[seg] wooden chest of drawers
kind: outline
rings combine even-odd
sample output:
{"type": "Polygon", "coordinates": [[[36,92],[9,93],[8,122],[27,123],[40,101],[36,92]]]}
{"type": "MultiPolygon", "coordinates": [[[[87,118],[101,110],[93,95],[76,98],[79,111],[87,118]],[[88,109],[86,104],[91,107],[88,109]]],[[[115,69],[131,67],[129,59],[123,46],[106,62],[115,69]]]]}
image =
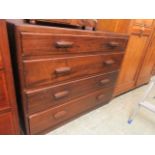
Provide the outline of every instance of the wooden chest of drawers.
{"type": "Polygon", "coordinates": [[[18,71],[19,79],[15,82],[20,84],[21,103],[22,103],[24,111],[24,116],[26,127],[26,134],[38,134],[46,132],[87,111],[107,103],[112,97],[113,90],[118,74],[128,40],[128,36],[120,34],[88,31],[70,29],[58,28],[43,26],[24,24],[10,23],[9,26],[11,37],[14,33],[14,38],[10,37],[11,43],[14,46],[14,39],[16,43],[16,47],[12,47],[13,51],[11,52],[16,54],[14,61],[18,62],[14,69],[18,71]]]}

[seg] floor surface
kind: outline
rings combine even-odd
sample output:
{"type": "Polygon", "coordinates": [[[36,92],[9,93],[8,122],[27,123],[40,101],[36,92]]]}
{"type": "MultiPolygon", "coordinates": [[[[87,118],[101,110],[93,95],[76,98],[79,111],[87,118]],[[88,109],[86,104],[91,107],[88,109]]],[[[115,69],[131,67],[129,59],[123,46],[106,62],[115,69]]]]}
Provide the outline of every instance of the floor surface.
{"type": "MultiPolygon", "coordinates": [[[[130,126],[127,122],[127,121],[136,104],[143,95],[143,92],[147,89],[147,85],[141,87],[113,99],[110,103],[104,106],[86,114],[82,116],[51,132],[47,134],[50,135],[103,135],[108,134],[112,135],[117,134],[121,135],[128,134],[155,134],[155,114],[143,108],[141,108],[138,114],[130,126]]],[[[153,98],[155,95],[155,86],[149,96],[148,100],[155,104],[155,98],[153,98]]]]}

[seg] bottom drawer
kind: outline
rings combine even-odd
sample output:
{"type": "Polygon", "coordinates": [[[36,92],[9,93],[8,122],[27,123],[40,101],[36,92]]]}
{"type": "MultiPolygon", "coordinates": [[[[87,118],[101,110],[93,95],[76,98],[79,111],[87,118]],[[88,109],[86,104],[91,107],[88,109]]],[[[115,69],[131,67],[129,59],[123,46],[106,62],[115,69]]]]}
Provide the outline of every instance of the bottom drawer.
{"type": "Polygon", "coordinates": [[[30,134],[37,134],[42,132],[48,130],[53,127],[66,120],[72,118],[72,117],[98,105],[101,104],[108,102],[111,98],[112,96],[113,88],[106,88],[108,89],[103,89],[87,95],[76,100],[73,100],[67,103],[57,107],[49,109],[45,111],[29,116],[30,132],[30,134]]]}
{"type": "Polygon", "coordinates": [[[0,135],[9,135],[17,133],[16,132],[14,125],[13,116],[12,112],[5,112],[7,113],[0,114],[0,135]]]}

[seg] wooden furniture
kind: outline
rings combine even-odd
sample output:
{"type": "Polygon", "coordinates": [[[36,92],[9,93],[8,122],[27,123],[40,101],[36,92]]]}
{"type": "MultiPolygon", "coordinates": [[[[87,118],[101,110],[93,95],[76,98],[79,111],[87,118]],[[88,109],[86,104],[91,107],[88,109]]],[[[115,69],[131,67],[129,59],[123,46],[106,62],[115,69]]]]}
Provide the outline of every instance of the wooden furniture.
{"type": "Polygon", "coordinates": [[[4,20],[0,20],[0,135],[13,134],[17,134],[21,133],[19,131],[18,116],[17,111],[15,94],[14,85],[12,74],[12,70],[11,66],[9,49],[8,42],[7,34],[6,23],[4,20]]]}
{"type": "Polygon", "coordinates": [[[154,36],[155,38],[154,25],[154,20],[152,19],[146,20],[148,19],[124,20],[117,19],[115,20],[98,20],[97,30],[108,30],[106,31],[125,33],[130,35],[130,37],[126,51],[125,57],[124,58],[119,76],[117,82],[115,90],[114,95],[115,96],[135,88],[142,85],[150,81],[153,66],[155,58],[155,52],[154,47],[155,41],[154,36]]]}
{"type": "Polygon", "coordinates": [[[67,27],[83,29],[87,29],[94,30],[96,29],[97,21],[98,20],[92,19],[26,19],[25,21],[32,24],[40,24],[45,25],[56,26],[67,27]]]}
{"type": "Polygon", "coordinates": [[[14,69],[18,71],[19,75],[19,80],[16,81],[17,85],[20,81],[20,88],[19,88],[21,96],[21,101],[24,111],[24,116],[26,127],[26,134],[40,134],[49,131],[54,128],[94,108],[96,108],[105,104],[111,99],[114,87],[128,40],[129,36],[115,33],[108,33],[91,31],[59,28],[27,24],[20,22],[9,21],[10,42],[11,44],[12,53],[16,53],[14,62],[18,62],[14,69]],[[14,39],[12,37],[14,33],[14,39]],[[15,43],[17,47],[14,47],[15,43]]]}
{"type": "Polygon", "coordinates": [[[143,60],[141,64],[141,66],[138,77],[136,85],[139,86],[141,85],[149,82],[152,75],[152,70],[154,69],[155,61],[155,28],[154,26],[152,33],[152,35],[149,42],[147,49],[145,51],[145,55],[143,60]]]}

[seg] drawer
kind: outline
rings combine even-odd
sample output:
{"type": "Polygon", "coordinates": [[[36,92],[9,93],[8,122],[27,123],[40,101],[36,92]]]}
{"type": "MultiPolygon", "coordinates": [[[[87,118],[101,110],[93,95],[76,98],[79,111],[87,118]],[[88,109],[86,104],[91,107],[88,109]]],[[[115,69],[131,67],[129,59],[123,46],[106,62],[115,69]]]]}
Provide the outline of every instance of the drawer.
{"type": "Polygon", "coordinates": [[[23,63],[24,70],[25,86],[28,88],[32,88],[37,86],[41,86],[50,84],[54,84],[65,81],[74,80],[85,77],[87,77],[94,74],[102,73],[106,73],[118,70],[120,67],[123,56],[123,54],[112,54],[110,55],[92,55],[88,56],[70,57],[47,59],[28,60],[24,60],[23,63]]]}
{"type": "Polygon", "coordinates": [[[128,38],[123,36],[124,37],[118,36],[120,37],[104,36],[106,37],[100,36],[80,35],[64,35],[66,34],[61,35],[57,34],[57,35],[47,33],[33,33],[23,32],[21,33],[22,39],[23,56],[38,55],[62,54],[79,53],[98,52],[111,52],[124,51],[128,40],[128,38]]]}
{"type": "Polygon", "coordinates": [[[48,109],[48,110],[42,112],[29,116],[30,132],[32,134],[38,134],[63,122],[75,116],[92,108],[108,102],[111,98],[113,89],[112,88],[110,89],[106,88],[108,89],[101,90],[83,97],[79,98],[78,100],[74,100],[67,103],[58,107],[48,109]]]}
{"type": "Polygon", "coordinates": [[[16,133],[16,130],[14,126],[14,122],[13,117],[14,117],[12,113],[13,112],[5,112],[7,113],[0,114],[0,135],[10,135],[16,133]]]}
{"type": "Polygon", "coordinates": [[[28,111],[29,113],[30,114],[41,111],[53,106],[57,106],[61,104],[63,104],[71,100],[87,94],[96,90],[114,86],[118,73],[119,72],[111,72],[113,73],[99,75],[87,78],[80,80],[75,81],[68,83],[42,89],[27,92],[26,96],[27,96],[28,111]]]}
{"type": "Polygon", "coordinates": [[[7,94],[7,90],[6,86],[5,77],[4,73],[1,71],[0,72],[0,110],[6,108],[10,107],[9,106],[9,103],[7,94]]]}

